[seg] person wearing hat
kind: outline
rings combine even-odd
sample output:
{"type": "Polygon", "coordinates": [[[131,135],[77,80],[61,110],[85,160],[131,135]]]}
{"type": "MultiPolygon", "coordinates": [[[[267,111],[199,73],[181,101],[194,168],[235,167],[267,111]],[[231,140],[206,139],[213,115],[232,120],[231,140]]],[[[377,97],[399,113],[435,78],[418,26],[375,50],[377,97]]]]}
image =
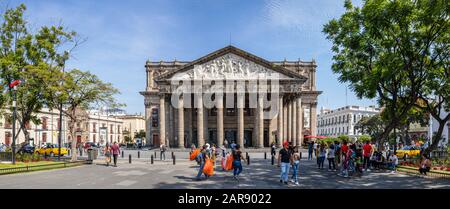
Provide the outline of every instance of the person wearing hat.
{"type": "Polygon", "coordinates": [[[290,149],[289,148],[289,144],[286,140],[283,144],[283,148],[279,151],[278,162],[278,167],[281,167],[280,183],[283,183],[288,184],[288,180],[289,170],[292,160],[292,153],[290,149]]]}

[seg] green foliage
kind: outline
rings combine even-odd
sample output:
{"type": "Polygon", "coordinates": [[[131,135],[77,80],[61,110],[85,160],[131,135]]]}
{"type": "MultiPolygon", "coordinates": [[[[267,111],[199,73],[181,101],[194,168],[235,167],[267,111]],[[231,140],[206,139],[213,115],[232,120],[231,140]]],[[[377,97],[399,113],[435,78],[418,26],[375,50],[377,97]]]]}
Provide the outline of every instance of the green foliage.
{"type": "Polygon", "coordinates": [[[132,140],[131,137],[127,136],[124,136],[124,139],[126,143],[131,143],[132,140]]]}
{"type": "Polygon", "coordinates": [[[362,141],[364,143],[369,141],[370,142],[372,138],[370,137],[372,136],[367,135],[363,135],[358,137],[358,141],[362,141]]]}
{"type": "Polygon", "coordinates": [[[145,138],[146,134],[144,130],[140,130],[139,132],[136,132],[134,138],[145,138]]]}
{"type": "Polygon", "coordinates": [[[338,74],[340,82],[347,82],[359,98],[377,98],[381,107],[386,107],[382,116],[387,122],[382,132],[374,136],[382,141],[388,136],[391,131],[407,119],[412,107],[416,105],[422,96],[445,92],[448,96],[449,88],[449,41],[450,33],[448,13],[450,7],[447,0],[421,0],[417,1],[403,0],[392,1],[388,0],[366,0],[361,8],[352,5],[350,0],[346,0],[345,4],[346,12],[338,19],[333,19],[325,25],[323,31],[333,43],[332,50],[334,52],[332,69],[334,73],[338,74]]]}
{"type": "Polygon", "coordinates": [[[37,153],[33,153],[32,156],[31,160],[32,159],[34,161],[40,161],[41,160],[41,156],[37,153]]]}

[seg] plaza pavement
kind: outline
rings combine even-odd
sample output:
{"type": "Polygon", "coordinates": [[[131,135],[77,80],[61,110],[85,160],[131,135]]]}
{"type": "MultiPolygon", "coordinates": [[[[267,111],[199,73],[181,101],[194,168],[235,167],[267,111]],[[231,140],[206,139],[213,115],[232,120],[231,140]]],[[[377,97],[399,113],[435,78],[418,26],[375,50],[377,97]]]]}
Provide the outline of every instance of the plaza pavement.
{"type": "MultiPolygon", "coordinates": [[[[142,154],[140,159],[133,158],[132,164],[128,164],[128,156],[125,150],[125,158],[119,158],[119,167],[106,167],[103,163],[103,158],[98,159],[91,165],[55,170],[34,172],[0,176],[0,189],[15,188],[23,189],[27,188],[31,189],[46,188],[54,189],[58,188],[67,189],[71,188],[78,189],[107,189],[112,188],[119,189],[124,188],[129,189],[133,188],[164,189],[237,189],[241,188],[250,189],[377,189],[402,189],[441,188],[450,189],[450,180],[441,179],[423,178],[401,174],[391,174],[387,172],[367,172],[363,177],[345,178],[338,176],[333,172],[328,172],[327,169],[321,170],[316,169],[316,160],[302,159],[300,165],[300,186],[292,184],[286,185],[279,183],[279,168],[271,164],[270,156],[264,160],[264,153],[249,153],[251,160],[251,166],[244,164],[244,169],[239,181],[234,180],[230,171],[222,172],[219,165],[214,175],[207,180],[199,181],[194,180],[198,167],[195,162],[187,159],[189,153],[175,152],[177,158],[175,166],[170,158],[170,152],[166,155],[167,161],[159,161],[159,152],[153,165],[149,161],[150,152],[142,154]]],[[[308,156],[303,152],[303,157],[308,156]]]]}

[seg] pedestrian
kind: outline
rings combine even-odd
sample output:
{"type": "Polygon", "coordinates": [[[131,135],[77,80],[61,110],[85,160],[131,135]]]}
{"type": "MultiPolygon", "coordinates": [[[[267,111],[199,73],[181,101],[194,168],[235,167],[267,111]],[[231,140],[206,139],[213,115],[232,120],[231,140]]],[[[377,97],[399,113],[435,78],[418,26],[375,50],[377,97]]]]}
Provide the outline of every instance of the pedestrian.
{"type": "Polygon", "coordinates": [[[223,146],[228,147],[228,139],[225,139],[223,145],[223,146]]]}
{"type": "Polygon", "coordinates": [[[363,166],[365,170],[366,171],[370,171],[370,158],[372,154],[373,148],[369,141],[366,141],[365,145],[363,147],[363,158],[364,156],[363,166]]]}
{"type": "Polygon", "coordinates": [[[314,143],[313,141],[309,141],[308,144],[308,160],[310,160],[314,157],[312,157],[313,153],[313,149],[314,143]]]}
{"type": "Polygon", "coordinates": [[[216,158],[218,154],[216,149],[216,145],[214,144],[212,144],[211,151],[211,158],[213,161],[213,165],[215,169],[216,162],[216,158]]]}
{"type": "Polygon", "coordinates": [[[335,158],[335,164],[337,168],[340,165],[341,161],[341,149],[340,145],[338,141],[334,141],[335,158]]]}
{"type": "Polygon", "coordinates": [[[423,157],[422,162],[421,162],[419,170],[420,174],[428,175],[425,173],[429,172],[432,165],[432,163],[430,159],[429,159],[427,155],[424,154],[423,157]]]}
{"type": "Polygon", "coordinates": [[[233,164],[232,162],[233,168],[233,177],[238,181],[239,181],[238,177],[239,175],[242,171],[243,170],[241,160],[244,160],[245,163],[245,159],[242,155],[242,153],[240,150],[240,145],[238,144],[234,147],[236,148],[232,150],[233,160],[233,164]]]}
{"type": "Polygon", "coordinates": [[[276,153],[276,146],[274,142],[272,142],[271,147],[271,154],[273,157],[276,153]]]}
{"type": "Polygon", "coordinates": [[[330,144],[327,150],[327,154],[328,164],[329,166],[328,171],[336,171],[335,160],[335,148],[334,144],[330,144]]]}
{"type": "Polygon", "coordinates": [[[388,160],[388,167],[392,170],[391,173],[395,173],[396,171],[396,167],[398,164],[398,157],[393,153],[395,152],[391,152],[391,154],[388,160]]]}
{"type": "Polygon", "coordinates": [[[292,166],[293,172],[291,180],[291,182],[296,183],[294,184],[299,185],[298,178],[298,174],[300,158],[299,150],[299,146],[297,146],[294,148],[294,152],[292,156],[292,166]]]}
{"type": "Polygon", "coordinates": [[[165,153],[167,149],[166,148],[165,144],[161,144],[160,147],[160,160],[164,160],[165,162],[165,153]]]}
{"type": "Polygon", "coordinates": [[[112,146],[111,148],[113,156],[114,162],[114,167],[117,167],[117,159],[120,152],[120,148],[116,141],[115,141],[112,146]]]}
{"type": "MultiPolygon", "coordinates": [[[[203,173],[203,169],[206,162],[209,158],[209,157],[206,150],[206,146],[205,144],[202,148],[202,149],[199,154],[198,154],[196,158],[197,162],[199,162],[199,169],[198,173],[196,177],[196,180],[201,180],[201,176],[203,173]]],[[[206,180],[208,177],[208,175],[204,174],[206,180]]]]}
{"type": "Polygon", "coordinates": [[[363,172],[363,150],[361,146],[358,146],[355,153],[355,173],[359,175],[360,176],[362,176],[363,172]]]}
{"type": "Polygon", "coordinates": [[[235,141],[232,141],[232,144],[230,145],[232,150],[235,149],[236,145],[235,141]]]}
{"type": "Polygon", "coordinates": [[[111,161],[111,148],[109,144],[110,143],[106,143],[106,145],[104,149],[106,166],[109,166],[109,164],[111,161]]]}
{"type": "Polygon", "coordinates": [[[195,144],[192,144],[191,147],[191,152],[193,152],[196,148],[195,144]]]}
{"type": "Polygon", "coordinates": [[[319,152],[318,155],[318,167],[319,169],[323,169],[323,166],[326,155],[326,151],[325,144],[322,142],[319,147],[318,152],[319,152]]]}
{"type": "Polygon", "coordinates": [[[279,152],[278,159],[278,167],[281,167],[280,183],[283,183],[288,184],[288,178],[289,170],[292,159],[291,155],[292,155],[289,150],[289,144],[286,140],[283,144],[283,150],[282,148],[279,152]]]}
{"type": "Polygon", "coordinates": [[[317,144],[314,140],[313,143],[314,154],[317,160],[318,159],[317,155],[318,157],[318,151],[317,153],[318,149],[317,150],[318,146],[318,142],[317,144]]]}

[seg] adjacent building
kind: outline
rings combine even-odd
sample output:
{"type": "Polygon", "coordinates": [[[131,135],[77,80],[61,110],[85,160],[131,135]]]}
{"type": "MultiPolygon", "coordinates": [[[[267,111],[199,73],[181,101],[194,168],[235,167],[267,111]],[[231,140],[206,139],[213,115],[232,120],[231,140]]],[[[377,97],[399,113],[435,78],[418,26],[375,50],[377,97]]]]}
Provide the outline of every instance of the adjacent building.
{"type": "Polygon", "coordinates": [[[316,123],[317,96],[322,93],[316,89],[316,61],[269,61],[232,46],[227,46],[193,61],[165,61],[155,62],[147,61],[145,66],[147,78],[146,89],[140,93],[144,96],[147,143],[153,146],[165,144],[171,147],[188,147],[193,144],[197,146],[207,143],[219,145],[235,142],[243,147],[253,147],[257,148],[268,147],[273,141],[280,147],[283,141],[291,141],[294,145],[303,143],[304,135],[317,134],[316,123]],[[226,85],[221,89],[221,83],[226,85]],[[187,88],[191,89],[184,93],[187,88]]]}
{"type": "MultiPolygon", "coordinates": [[[[104,112],[98,111],[83,111],[87,118],[85,121],[75,124],[75,136],[78,143],[92,142],[97,143],[104,144],[108,142],[111,143],[115,141],[119,142],[123,142],[123,120],[115,116],[109,115],[104,112]]],[[[36,145],[40,145],[49,143],[54,144],[58,144],[59,132],[59,110],[50,110],[45,108],[36,115],[40,121],[39,125],[32,122],[26,125],[26,129],[30,137],[30,143],[36,145]]],[[[0,120],[0,142],[10,146],[13,140],[12,133],[12,117],[8,110],[4,110],[5,112],[0,120]]],[[[69,132],[67,116],[66,118],[63,114],[62,125],[62,144],[67,145],[71,140],[71,136],[69,132]]],[[[25,136],[22,130],[18,135],[16,141],[16,145],[25,142],[25,136]]],[[[19,123],[16,121],[16,132],[19,132],[19,123]]]]}
{"type": "Polygon", "coordinates": [[[117,116],[117,118],[122,120],[123,122],[123,134],[124,138],[126,136],[130,137],[131,140],[135,142],[135,134],[145,130],[145,122],[144,117],[145,116],[136,114],[134,115],[129,115],[117,116]]]}
{"type": "Polygon", "coordinates": [[[381,109],[373,106],[363,107],[353,105],[351,106],[347,106],[332,110],[322,108],[320,112],[317,116],[317,120],[318,134],[324,136],[336,137],[340,135],[347,135],[351,138],[355,138],[363,134],[354,127],[362,117],[370,117],[376,114],[380,114],[381,109]]]}

